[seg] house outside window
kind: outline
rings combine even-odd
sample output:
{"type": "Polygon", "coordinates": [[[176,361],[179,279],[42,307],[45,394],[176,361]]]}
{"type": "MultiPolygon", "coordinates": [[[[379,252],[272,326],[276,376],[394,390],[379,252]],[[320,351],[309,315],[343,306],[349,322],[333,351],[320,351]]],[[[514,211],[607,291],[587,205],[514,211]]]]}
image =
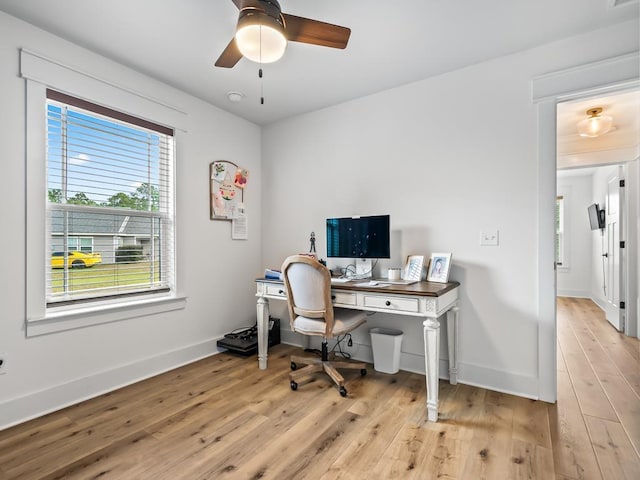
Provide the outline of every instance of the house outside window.
{"type": "Polygon", "coordinates": [[[75,251],[95,255],[90,262],[57,261],[46,268],[46,299],[48,308],[75,303],[145,294],[170,292],[174,284],[173,257],[173,213],[173,130],[53,90],[47,89],[47,218],[46,241],[49,252],[63,251],[66,243],[68,252],[75,251]]]}

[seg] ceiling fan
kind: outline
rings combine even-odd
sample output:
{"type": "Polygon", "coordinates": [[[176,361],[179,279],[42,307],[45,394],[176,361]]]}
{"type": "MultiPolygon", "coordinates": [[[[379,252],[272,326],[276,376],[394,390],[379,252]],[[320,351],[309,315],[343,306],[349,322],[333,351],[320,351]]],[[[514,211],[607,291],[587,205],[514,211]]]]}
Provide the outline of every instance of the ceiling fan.
{"type": "Polygon", "coordinates": [[[343,49],[347,46],[351,29],[311,19],[282,13],[278,0],[232,0],[240,12],[235,35],[215,63],[216,67],[232,68],[243,57],[259,63],[269,63],[278,60],[283,54],[288,41],[292,41],[329,47],[343,49]]]}

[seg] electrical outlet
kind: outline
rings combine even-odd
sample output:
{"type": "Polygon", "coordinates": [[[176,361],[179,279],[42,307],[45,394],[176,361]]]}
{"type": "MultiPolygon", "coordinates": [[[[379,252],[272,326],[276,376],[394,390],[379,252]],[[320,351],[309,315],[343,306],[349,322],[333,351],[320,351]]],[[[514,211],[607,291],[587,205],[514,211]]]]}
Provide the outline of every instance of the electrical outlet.
{"type": "Polygon", "coordinates": [[[0,352],[0,375],[7,373],[7,354],[1,354],[0,352]]]}

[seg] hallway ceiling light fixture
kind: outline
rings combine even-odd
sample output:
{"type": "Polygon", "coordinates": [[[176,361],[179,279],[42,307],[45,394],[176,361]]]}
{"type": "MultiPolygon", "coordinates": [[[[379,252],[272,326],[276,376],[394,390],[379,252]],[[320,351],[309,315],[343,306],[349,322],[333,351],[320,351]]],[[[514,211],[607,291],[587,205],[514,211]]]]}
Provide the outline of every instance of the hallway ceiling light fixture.
{"type": "Polygon", "coordinates": [[[602,107],[595,107],[586,111],[588,117],[580,121],[577,125],[578,132],[580,136],[594,138],[606,134],[611,130],[613,121],[611,116],[606,115],[602,115],[603,109],[602,107]]]}

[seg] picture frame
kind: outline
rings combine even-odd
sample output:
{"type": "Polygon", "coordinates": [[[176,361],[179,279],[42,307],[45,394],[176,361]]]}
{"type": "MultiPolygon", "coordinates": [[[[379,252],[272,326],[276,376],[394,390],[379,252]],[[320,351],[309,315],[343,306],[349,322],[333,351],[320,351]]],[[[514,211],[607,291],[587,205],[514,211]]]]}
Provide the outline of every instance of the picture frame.
{"type": "Polygon", "coordinates": [[[451,266],[451,261],[452,253],[432,253],[430,259],[427,277],[428,282],[446,283],[448,282],[451,266]]]}
{"type": "Polygon", "coordinates": [[[425,257],[422,255],[409,255],[405,264],[403,271],[403,280],[419,281],[422,279],[424,264],[425,257]]]}

